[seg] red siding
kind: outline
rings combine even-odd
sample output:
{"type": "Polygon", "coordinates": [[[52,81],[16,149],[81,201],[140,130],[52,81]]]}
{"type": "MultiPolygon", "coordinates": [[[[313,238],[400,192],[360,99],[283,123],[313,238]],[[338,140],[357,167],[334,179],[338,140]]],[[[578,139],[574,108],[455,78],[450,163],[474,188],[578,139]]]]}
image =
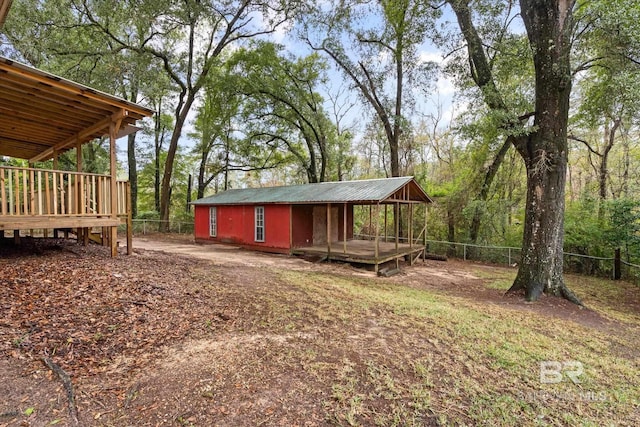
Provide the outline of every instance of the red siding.
{"type": "Polygon", "coordinates": [[[289,227],[289,205],[264,205],[265,229],[265,242],[255,242],[255,209],[254,205],[230,206],[217,206],[217,236],[213,238],[209,236],[209,206],[197,205],[195,212],[195,238],[199,241],[211,241],[236,244],[249,247],[253,249],[281,252],[287,252],[290,246],[289,227]]]}
{"type": "Polygon", "coordinates": [[[293,233],[293,247],[298,247],[313,246],[313,205],[294,205],[292,209],[293,225],[292,223],[293,233]]]}
{"type": "Polygon", "coordinates": [[[202,239],[210,239],[209,232],[209,206],[197,205],[196,204],[195,209],[194,228],[195,238],[199,240],[202,239]]]}

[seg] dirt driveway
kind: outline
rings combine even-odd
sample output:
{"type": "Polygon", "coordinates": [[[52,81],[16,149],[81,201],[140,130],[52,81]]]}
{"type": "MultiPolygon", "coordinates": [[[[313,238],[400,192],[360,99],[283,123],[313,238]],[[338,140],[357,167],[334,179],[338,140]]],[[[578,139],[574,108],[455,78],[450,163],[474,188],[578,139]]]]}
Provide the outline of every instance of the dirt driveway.
{"type": "MultiPolygon", "coordinates": [[[[513,270],[453,261],[419,263],[390,278],[377,278],[374,273],[344,264],[312,263],[293,257],[252,252],[228,246],[194,244],[188,236],[145,236],[134,239],[135,255],[110,258],[105,247],[83,247],[68,241],[33,241],[19,248],[0,247],[0,379],[0,426],[82,425],[87,426],[289,426],[486,424],[522,425],[521,416],[533,421],[539,411],[563,414],[568,408],[525,405],[509,394],[502,402],[516,402],[507,408],[494,407],[495,398],[512,389],[523,393],[533,391],[524,367],[507,375],[495,365],[494,343],[511,333],[511,324],[527,324],[526,330],[537,331],[538,325],[561,318],[580,324],[581,335],[562,336],[568,347],[581,347],[585,336],[614,341],[593,359],[613,353],[633,361],[633,329],[618,330],[620,323],[606,321],[593,311],[566,307],[555,298],[531,306],[516,296],[506,297],[496,281],[509,282],[513,270]],[[42,362],[48,358],[70,376],[71,391],[59,375],[42,362]],[[78,423],[73,423],[72,405],[77,409],[78,423]],[[503,423],[505,413],[513,419],[503,423]]],[[[594,423],[616,414],[630,415],[618,406],[605,408],[580,407],[578,413],[593,416],[594,423]]]]}

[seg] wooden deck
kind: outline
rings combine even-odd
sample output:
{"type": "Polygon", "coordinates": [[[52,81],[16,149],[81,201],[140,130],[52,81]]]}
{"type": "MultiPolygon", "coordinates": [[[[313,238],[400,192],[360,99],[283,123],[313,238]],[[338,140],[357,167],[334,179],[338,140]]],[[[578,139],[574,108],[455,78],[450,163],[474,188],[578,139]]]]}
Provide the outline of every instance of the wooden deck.
{"type": "Polygon", "coordinates": [[[316,245],[307,247],[293,248],[292,253],[296,255],[328,257],[329,260],[339,261],[362,264],[369,264],[376,265],[376,271],[378,265],[391,261],[397,261],[402,258],[407,257],[411,263],[424,252],[425,247],[421,245],[412,245],[399,243],[397,249],[395,242],[388,242],[380,241],[378,255],[376,258],[376,242],[373,240],[347,240],[345,249],[345,241],[331,242],[331,250],[330,254],[327,245],[316,245]]]}

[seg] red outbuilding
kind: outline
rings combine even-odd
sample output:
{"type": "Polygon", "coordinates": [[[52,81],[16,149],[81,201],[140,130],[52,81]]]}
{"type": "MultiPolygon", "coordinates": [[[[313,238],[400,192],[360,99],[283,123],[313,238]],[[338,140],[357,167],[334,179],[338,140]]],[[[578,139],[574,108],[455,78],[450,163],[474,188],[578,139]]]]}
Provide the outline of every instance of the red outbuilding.
{"type": "Polygon", "coordinates": [[[290,186],[235,189],[226,191],[195,201],[195,238],[197,242],[212,242],[232,244],[255,250],[291,254],[313,254],[332,259],[379,265],[378,264],[403,257],[413,258],[424,253],[426,234],[426,208],[424,212],[424,224],[420,233],[414,233],[415,218],[423,214],[417,214],[415,207],[433,202],[413,177],[394,178],[332,182],[290,186]],[[354,236],[354,207],[360,207],[359,218],[365,217],[367,236],[354,236]],[[401,221],[405,226],[404,237],[400,237],[399,229],[401,221]]]}

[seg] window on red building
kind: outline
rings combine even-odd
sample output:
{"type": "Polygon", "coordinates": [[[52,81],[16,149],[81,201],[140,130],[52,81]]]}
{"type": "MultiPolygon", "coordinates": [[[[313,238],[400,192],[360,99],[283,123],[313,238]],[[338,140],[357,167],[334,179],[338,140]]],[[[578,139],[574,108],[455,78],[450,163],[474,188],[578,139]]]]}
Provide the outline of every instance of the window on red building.
{"type": "Polygon", "coordinates": [[[264,210],[264,206],[255,206],[255,242],[265,242],[265,227],[264,210]]]}

